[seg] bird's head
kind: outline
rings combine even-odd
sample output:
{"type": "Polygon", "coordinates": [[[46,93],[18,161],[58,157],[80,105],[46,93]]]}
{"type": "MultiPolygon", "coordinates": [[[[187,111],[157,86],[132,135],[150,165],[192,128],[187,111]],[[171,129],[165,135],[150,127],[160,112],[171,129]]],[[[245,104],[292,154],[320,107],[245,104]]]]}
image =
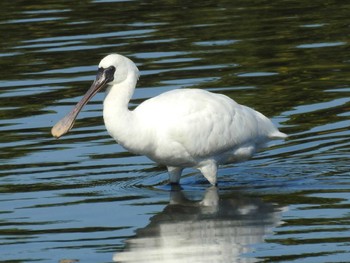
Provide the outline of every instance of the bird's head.
{"type": "Polygon", "coordinates": [[[129,77],[138,78],[138,70],[135,64],[129,59],[121,55],[117,54],[110,54],[102,59],[99,65],[96,77],[90,88],[83,97],[73,109],[52,128],[51,132],[54,137],[58,138],[65,134],[73,127],[75,119],[82,108],[97,92],[108,86],[116,85],[124,81],[129,77]]]}
{"type": "Polygon", "coordinates": [[[135,75],[138,77],[139,72],[135,64],[128,58],[118,54],[110,54],[102,59],[99,64],[98,74],[97,72],[96,80],[99,79],[103,80],[106,79],[106,84],[111,85],[117,84],[122,82],[126,80],[130,75],[135,75]]]}

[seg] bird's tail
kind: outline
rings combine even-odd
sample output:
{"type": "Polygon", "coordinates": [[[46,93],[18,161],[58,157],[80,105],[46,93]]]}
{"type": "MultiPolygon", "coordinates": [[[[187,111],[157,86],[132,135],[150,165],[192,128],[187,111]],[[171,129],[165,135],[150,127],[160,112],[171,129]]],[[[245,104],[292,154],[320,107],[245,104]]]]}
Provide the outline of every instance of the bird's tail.
{"type": "Polygon", "coordinates": [[[269,137],[271,140],[284,139],[288,137],[288,135],[277,130],[275,131],[271,134],[270,133],[269,137]]]}

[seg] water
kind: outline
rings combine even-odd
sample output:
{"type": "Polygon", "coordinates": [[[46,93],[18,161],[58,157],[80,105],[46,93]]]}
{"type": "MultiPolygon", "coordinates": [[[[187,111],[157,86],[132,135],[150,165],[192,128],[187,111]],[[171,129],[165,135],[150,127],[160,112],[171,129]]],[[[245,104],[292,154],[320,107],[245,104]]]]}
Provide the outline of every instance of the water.
{"type": "Polygon", "coordinates": [[[350,65],[348,17],[350,6],[346,1],[309,2],[303,1],[199,1],[192,3],[185,1],[170,2],[148,1],[60,1],[56,3],[33,1],[1,1],[0,81],[0,208],[0,262],[251,262],[349,262],[350,255],[349,118],[350,97],[349,76],[350,65]],[[283,131],[291,135],[286,142],[279,141],[247,163],[226,166],[219,170],[219,188],[211,188],[196,171],[186,170],[180,189],[167,186],[167,175],[164,168],[153,163],[146,158],[128,153],[114,142],[106,133],[101,115],[103,94],[98,94],[84,109],[71,132],[57,141],[50,136],[50,127],[68,112],[92,83],[99,60],[105,55],[113,52],[124,54],[136,62],[141,71],[141,77],[131,107],[150,97],[175,88],[200,88],[225,94],[264,113],[283,131]]]}

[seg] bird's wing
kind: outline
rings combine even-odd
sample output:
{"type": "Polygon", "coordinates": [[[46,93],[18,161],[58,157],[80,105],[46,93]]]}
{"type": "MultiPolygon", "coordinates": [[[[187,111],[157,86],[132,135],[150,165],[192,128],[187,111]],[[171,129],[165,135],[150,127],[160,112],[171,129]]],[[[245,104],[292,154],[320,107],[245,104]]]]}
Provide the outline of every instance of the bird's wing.
{"type": "Polygon", "coordinates": [[[148,100],[140,105],[135,111],[139,113],[148,126],[153,128],[154,133],[160,143],[156,147],[167,147],[171,150],[169,143],[185,149],[189,155],[197,157],[206,156],[227,151],[245,144],[260,140],[270,132],[272,124],[265,116],[247,107],[238,104],[226,96],[212,93],[201,90],[174,90],[148,100]]]}

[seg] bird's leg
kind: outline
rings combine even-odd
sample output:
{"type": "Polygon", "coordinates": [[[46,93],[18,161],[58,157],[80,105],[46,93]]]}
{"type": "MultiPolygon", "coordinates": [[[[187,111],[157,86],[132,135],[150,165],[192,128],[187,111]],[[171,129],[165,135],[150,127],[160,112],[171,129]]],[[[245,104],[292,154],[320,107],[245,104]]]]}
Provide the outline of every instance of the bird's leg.
{"type": "Polygon", "coordinates": [[[168,171],[169,175],[170,184],[179,184],[180,179],[182,171],[183,171],[183,168],[177,167],[167,166],[168,171]]]}
{"type": "Polygon", "coordinates": [[[198,168],[206,179],[212,184],[212,185],[217,186],[217,171],[218,167],[216,162],[214,161],[209,161],[205,163],[206,164],[199,167],[198,168]]]}

